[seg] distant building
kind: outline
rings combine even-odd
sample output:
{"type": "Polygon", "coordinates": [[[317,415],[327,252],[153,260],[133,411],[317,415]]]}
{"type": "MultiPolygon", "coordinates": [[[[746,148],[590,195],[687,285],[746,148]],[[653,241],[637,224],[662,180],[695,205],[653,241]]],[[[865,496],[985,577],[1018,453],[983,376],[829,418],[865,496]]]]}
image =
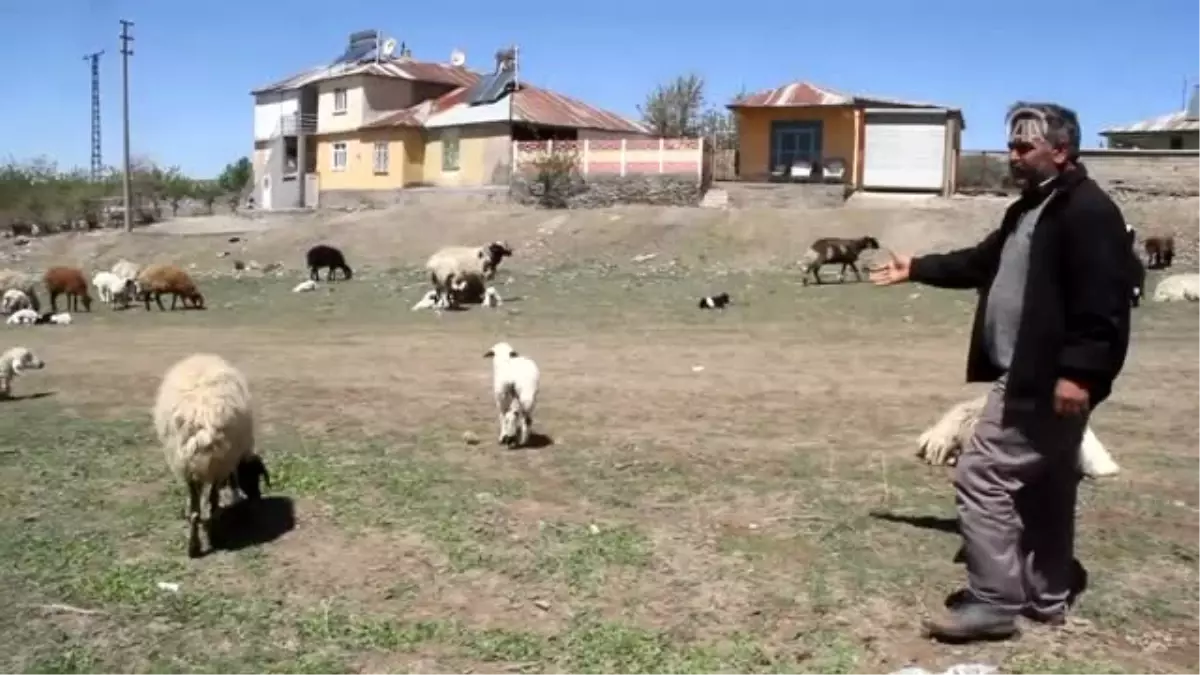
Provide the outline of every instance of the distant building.
{"type": "Polygon", "coordinates": [[[1200,150],[1200,102],[1197,97],[1200,92],[1200,85],[1193,92],[1184,110],[1142,121],[1128,126],[1108,128],[1099,133],[1106,139],[1108,148],[1119,149],[1174,150],[1200,150]]]}

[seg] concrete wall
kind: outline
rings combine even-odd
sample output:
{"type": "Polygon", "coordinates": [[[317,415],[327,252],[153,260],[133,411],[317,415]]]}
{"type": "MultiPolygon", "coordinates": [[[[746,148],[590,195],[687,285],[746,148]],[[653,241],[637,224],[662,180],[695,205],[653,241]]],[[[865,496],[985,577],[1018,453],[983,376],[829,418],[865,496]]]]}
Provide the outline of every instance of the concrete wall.
{"type": "Polygon", "coordinates": [[[426,130],[426,141],[424,151],[423,182],[430,185],[448,187],[472,187],[503,184],[507,185],[508,171],[510,160],[510,134],[506,123],[494,123],[426,130]],[[457,135],[459,150],[458,170],[443,170],[443,148],[446,138],[457,135]]]}
{"type": "MultiPolygon", "coordinates": [[[[1142,150],[1083,149],[1081,153],[1081,160],[1091,176],[1105,188],[1125,193],[1142,193],[1147,195],[1190,196],[1200,195],[1200,152],[1193,150],[1162,151],[1142,150]]],[[[985,151],[964,151],[961,155],[958,190],[981,189],[1001,189],[1000,181],[1007,173],[1007,150],[989,150],[985,151]],[[986,164],[990,176],[985,185],[976,185],[981,164],[986,164]]]]}
{"type": "Polygon", "coordinates": [[[254,137],[256,141],[263,141],[268,140],[280,134],[281,130],[281,121],[284,116],[292,116],[300,111],[300,94],[297,90],[288,92],[271,92],[257,95],[254,110],[254,137]]]}
{"type": "Polygon", "coordinates": [[[509,186],[495,186],[493,187],[457,188],[440,187],[367,190],[358,190],[346,189],[328,190],[322,189],[320,193],[320,206],[324,209],[343,209],[367,207],[380,208],[397,205],[418,204],[429,206],[436,206],[440,204],[459,206],[466,204],[508,203],[509,199],[509,186]]]}

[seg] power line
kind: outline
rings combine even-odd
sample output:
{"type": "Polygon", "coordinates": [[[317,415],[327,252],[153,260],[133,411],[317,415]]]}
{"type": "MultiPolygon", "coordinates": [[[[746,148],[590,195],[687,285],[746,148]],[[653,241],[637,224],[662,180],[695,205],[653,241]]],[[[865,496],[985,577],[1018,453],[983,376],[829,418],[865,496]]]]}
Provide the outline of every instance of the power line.
{"type": "Polygon", "coordinates": [[[134,25],[132,21],[121,19],[122,32],[120,36],[121,44],[122,67],[123,109],[123,188],[124,210],[124,227],[126,232],[132,232],[131,176],[130,155],[129,75],[128,61],[133,52],[129,45],[134,39],[129,33],[129,29],[134,25]]]}
{"type": "Polygon", "coordinates": [[[99,180],[103,169],[101,138],[101,117],[100,92],[99,57],[104,54],[104,50],[84,55],[83,60],[90,61],[91,79],[91,143],[90,166],[90,180],[94,182],[99,180]]]}

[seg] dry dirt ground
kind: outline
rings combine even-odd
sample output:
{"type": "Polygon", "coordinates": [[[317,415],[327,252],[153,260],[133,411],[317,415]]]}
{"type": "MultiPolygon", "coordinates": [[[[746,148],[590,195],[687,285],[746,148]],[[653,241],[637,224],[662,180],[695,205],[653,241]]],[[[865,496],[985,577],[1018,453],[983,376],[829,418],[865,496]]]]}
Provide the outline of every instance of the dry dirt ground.
{"type": "MultiPolygon", "coordinates": [[[[1193,672],[1197,669],[1198,381],[1196,305],[1148,304],[1136,313],[1136,333],[1124,377],[1092,424],[1124,469],[1120,476],[1084,485],[1081,495],[1078,555],[1091,577],[1071,624],[1059,631],[1029,627],[1017,642],[969,647],[940,647],[917,636],[919,618],[962,582],[949,474],[914,460],[914,438],[949,406],[976,390],[961,383],[973,293],[849,283],[803,288],[789,264],[818,233],[870,232],[900,251],[967,243],[992,224],[1003,202],[952,202],[935,208],[889,205],[805,213],[632,209],[562,214],[501,209],[373,212],[285,220],[243,238],[103,234],[47,239],[5,249],[14,267],[34,271],[53,261],[107,267],[119,256],[194,263],[210,305],[205,312],[92,311],[68,327],[7,328],[7,342],[37,349],[49,366],[19,379],[0,419],[0,662],[6,671],[290,672],[626,672],[891,671],[913,663],[932,669],[963,661],[991,662],[1010,672],[1193,672]],[[260,445],[274,480],[252,530],[215,526],[216,554],[187,559],[183,489],[167,474],[148,414],[159,378],[172,362],[197,349],[217,351],[245,370],[258,399],[260,445]],[[500,271],[504,307],[438,314],[408,311],[425,286],[419,264],[439,243],[483,241],[505,236],[518,251],[500,271]],[[497,445],[486,348],[502,338],[537,360],[543,371],[543,396],[535,417],[539,446],[511,451],[497,445]],[[306,245],[323,240],[345,247],[357,278],[293,295],[306,245]],[[232,259],[285,263],[282,275],[228,275],[232,259]],[[737,303],[724,312],[699,312],[698,295],[726,289],[737,303]]],[[[1195,201],[1153,217],[1194,227],[1195,201]]]]}

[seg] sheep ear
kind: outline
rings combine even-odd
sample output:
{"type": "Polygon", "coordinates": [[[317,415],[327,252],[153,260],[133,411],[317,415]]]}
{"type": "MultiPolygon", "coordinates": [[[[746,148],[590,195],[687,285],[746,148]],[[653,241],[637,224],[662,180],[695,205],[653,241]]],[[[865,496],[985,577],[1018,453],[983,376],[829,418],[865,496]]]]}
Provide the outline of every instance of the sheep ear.
{"type": "Polygon", "coordinates": [[[514,350],[515,351],[510,351],[510,357],[519,357],[520,355],[519,353],[514,350]]]}
{"type": "Polygon", "coordinates": [[[485,359],[486,358],[494,357],[494,351],[492,350],[488,350],[484,355],[485,359]]]}

